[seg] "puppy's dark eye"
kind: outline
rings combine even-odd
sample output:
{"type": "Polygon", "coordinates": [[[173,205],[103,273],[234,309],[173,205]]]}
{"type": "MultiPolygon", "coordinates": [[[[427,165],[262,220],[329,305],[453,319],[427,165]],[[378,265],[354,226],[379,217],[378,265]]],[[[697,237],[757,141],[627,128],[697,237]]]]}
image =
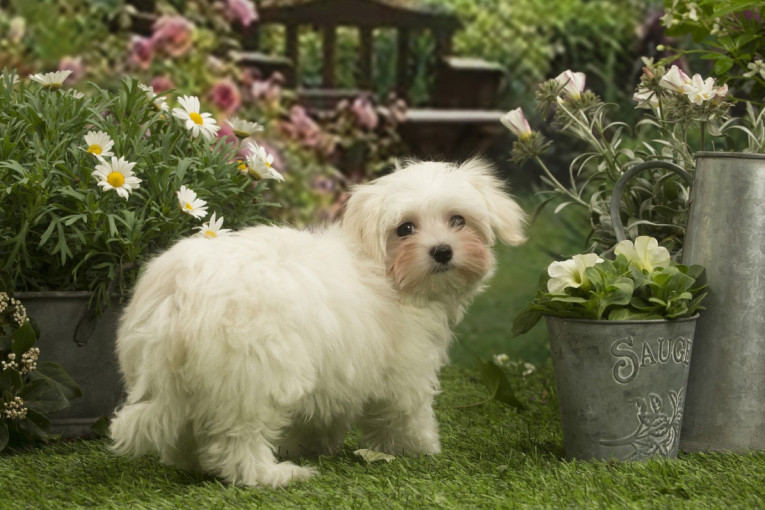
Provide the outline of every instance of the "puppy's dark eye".
{"type": "Polygon", "coordinates": [[[455,215],[451,217],[450,221],[450,225],[451,227],[456,229],[460,229],[465,226],[465,218],[459,215],[455,215]]]}
{"type": "Polygon", "coordinates": [[[396,233],[400,237],[405,237],[414,234],[415,230],[415,225],[410,222],[406,222],[397,227],[396,233]]]}

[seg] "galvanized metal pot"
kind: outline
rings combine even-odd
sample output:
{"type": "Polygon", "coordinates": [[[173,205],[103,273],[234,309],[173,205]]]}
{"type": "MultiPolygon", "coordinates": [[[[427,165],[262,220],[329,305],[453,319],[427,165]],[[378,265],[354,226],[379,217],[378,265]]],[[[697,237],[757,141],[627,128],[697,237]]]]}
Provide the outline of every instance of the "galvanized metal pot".
{"type": "MultiPolygon", "coordinates": [[[[683,253],[683,263],[705,265],[709,290],[699,322],[689,378],[684,422],[681,438],[681,449],[689,451],[727,451],[740,452],[765,449],[765,275],[765,154],[698,152],[690,211],[683,253]]],[[[618,218],[618,196],[630,178],[646,168],[664,168],[691,179],[680,167],[667,162],[652,162],[638,165],[626,172],[614,188],[611,215],[618,238],[623,240],[624,234],[618,218]]]]}
{"type": "Polygon", "coordinates": [[[693,349],[693,339],[697,316],[677,320],[615,321],[571,319],[547,316],[546,320],[555,375],[567,459],[640,460],[653,457],[674,459],[677,455],[690,360],[693,349]]]}
{"type": "Polygon", "coordinates": [[[15,294],[25,307],[28,315],[38,323],[42,334],[36,345],[41,351],[40,360],[54,361],[62,365],[81,387],[83,396],[72,401],[71,407],[51,415],[53,433],[62,433],[66,437],[76,437],[90,434],[92,424],[102,416],[110,416],[122,397],[122,391],[115,351],[116,330],[122,307],[115,302],[99,317],[89,306],[90,292],[24,292],[15,294]]]}

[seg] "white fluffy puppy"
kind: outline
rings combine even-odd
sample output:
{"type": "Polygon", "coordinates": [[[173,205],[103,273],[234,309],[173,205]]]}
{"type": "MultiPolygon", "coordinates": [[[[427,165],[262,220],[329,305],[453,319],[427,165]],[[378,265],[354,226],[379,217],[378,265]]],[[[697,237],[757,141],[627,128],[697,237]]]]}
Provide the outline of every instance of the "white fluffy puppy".
{"type": "Polygon", "coordinates": [[[149,263],[123,316],[116,346],[128,399],[117,412],[110,429],[114,452],[137,455],[156,450],[163,463],[211,474],[235,484],[278,487],[311,476],[316,470],[276,458],[338,452],[352,423],[358,421],[366,448],[390,453],[433,454],[440,452],[438,427],[432,407],[439,369],[446,362],[451,336],[450,326],[459,321],[468,302],[481,290],[496,265],[491,251],[496,236],[512,246],[523,242],[524,215],[483,161],[473,160],[460,166],[433,162],[414,163],[354,190],[342,223],[314,232],[262,225],[213,239],[191,238],[183,240],[149,263]]]}

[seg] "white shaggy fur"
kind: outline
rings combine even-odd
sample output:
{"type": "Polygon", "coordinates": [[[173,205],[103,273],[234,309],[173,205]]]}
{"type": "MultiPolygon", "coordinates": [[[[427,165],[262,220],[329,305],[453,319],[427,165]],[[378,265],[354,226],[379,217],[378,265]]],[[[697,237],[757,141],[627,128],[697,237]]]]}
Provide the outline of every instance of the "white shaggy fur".
{"type": "Polygon", "coordinates": [[[446,362],[452,324],[461,319],[464,308],[493,272],[495,260],[489,248],[497,236],[513,246],[523,242],[524,215],[483,162],[474,159],[460,166],[433,162],[415,163],[354,190],[342,223],[315,232],[260,226],[213,239],[185,238],[147,265],[121,323],[116,347],[128,397],[110,426],[114,452],[135,455],[157,451],[163,463],[208,473],[235,484],[279,487],[311,476],[316,470],[276,458],[337,452],[353,422],[359,422],[365,447],[390,453],[437,454],[441,448],[432,403],[438,388],[438,370],[446,362]],[[432,251],[438,246],[451,254],[438,261],[432,251]],[[412,223],[412,234],[400,236],[401,224],[412,223]]]}

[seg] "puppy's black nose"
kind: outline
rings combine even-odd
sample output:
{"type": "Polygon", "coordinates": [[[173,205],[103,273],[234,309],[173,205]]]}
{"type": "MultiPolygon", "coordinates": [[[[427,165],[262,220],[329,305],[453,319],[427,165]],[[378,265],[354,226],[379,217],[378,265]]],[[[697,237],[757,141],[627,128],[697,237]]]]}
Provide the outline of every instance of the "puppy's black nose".
{"type": "Polygon", "coordinates": [[[434,260],[439,263],[444,264],[448,263],[452,259],[453,253],[451,246],[445,244],[441,244],[431,248],[429,253],[434,260]]]}

